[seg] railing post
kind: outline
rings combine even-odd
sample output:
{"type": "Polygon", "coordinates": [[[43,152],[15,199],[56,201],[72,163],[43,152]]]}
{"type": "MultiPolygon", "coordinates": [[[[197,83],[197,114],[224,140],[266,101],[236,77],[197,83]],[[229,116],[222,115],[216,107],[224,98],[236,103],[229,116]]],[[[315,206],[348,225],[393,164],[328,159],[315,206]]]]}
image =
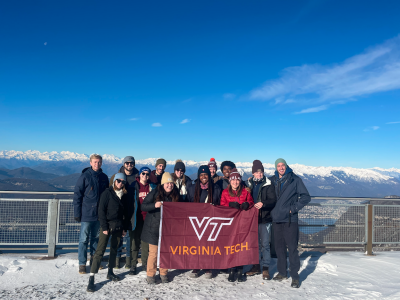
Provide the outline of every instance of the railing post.
{"type": "Polygon", "coordinates": [[[50,201],[49,199],[48,214],[47,235],[48,253],[48,257],[55,257],[56,253],[56,239],[57,229],[58,215],[59,199],[51,199],[50,201]]]}
{"type": "Polygon", "coordinates": [[[373,205],[369,204],[367,206],[368,221],[367,226],[367,247],[366,255],[372,256],[373,254],[373,249],[372,245],[373,239],[373,205]]]}

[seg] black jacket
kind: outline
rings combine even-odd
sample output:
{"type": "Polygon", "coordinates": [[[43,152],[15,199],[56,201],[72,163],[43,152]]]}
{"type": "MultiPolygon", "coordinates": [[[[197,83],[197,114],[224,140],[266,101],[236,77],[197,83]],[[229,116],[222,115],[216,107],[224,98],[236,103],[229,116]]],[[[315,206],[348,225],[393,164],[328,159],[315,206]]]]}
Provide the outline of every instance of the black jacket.
{"type": "Polygon", "coordinates": [[[273,184],[277,198],[277,202],[274,209],[272,210],[271,215],[274,222],[298,222],[298,212],[307,204],[312,200],[301,178],[294,174],[291,169],[287,166],[286,174],[282,180],[278,181],[280,175],[275,172],[275,175],[269,178],[273,184]]]}
{"type": "MultiPolygon", "coordinates": [[[[159,235],[160,218],[160,214],[161,208],[155,208],[155,203],[158,195],[158,191],[159,185],[157,188],[152,190],[146,197],[143,202],[141,206],[141,210],[148,212],[145,219],[143,228],[141,236],[141,240],[152,245],[158,245],[159,235]]],[[[172,197],[165,197],[163,202],[172,202],[172,197]]],[[[182,197],[180,196],[179,202],[182,202],[182,197]]]]}
{"type": "MultiPolygon", "coordinates": [[[[213,198],[211,202],[208,198],[206,203],[211,203],[215,205],[220,205],[221,194],[222,192],[219,186],[211,181],[213,185],[213,198]]],[[[197,184],[192,184],[189,188],[186,197],[185,201],[188,202],[194,202],[195,189],[196,185],[197,184]]],[[[206,190],[201,190],[200,199],[200,203],[205,203],[205,201],[208,196],[208,189],[206,190]]]]}
{"type": "Polygon", "coordinates": [[[113,187],[108,187],[102,194],[100,198],[98,213],[101,229],[103,231],[111,229],[110,223],[114,223],[122,226],[123,230],[128,230],[132,228],[131,222],[134,217],[135,205],[134,190],[128,190],[128,193],[123,195],[121,200],[117,195],[113,189],[113,187]]]}
{"type": "MultiPolygon", "coordinates": [[[[260,183],[261,185],[258,192],[258,196],[254,199],[254,203],[262,202],[263,204],[262,208],[259,211],[259,223],[268,223],[272,222],[271,211],[275,207],[276,203],[276,196],[274,187],[271,182],[268,178],[264,177],[260,183]]],[[[247,180],[247,185],[252,191],[254,187],[254,182],[252,177],[247,180]]]]}

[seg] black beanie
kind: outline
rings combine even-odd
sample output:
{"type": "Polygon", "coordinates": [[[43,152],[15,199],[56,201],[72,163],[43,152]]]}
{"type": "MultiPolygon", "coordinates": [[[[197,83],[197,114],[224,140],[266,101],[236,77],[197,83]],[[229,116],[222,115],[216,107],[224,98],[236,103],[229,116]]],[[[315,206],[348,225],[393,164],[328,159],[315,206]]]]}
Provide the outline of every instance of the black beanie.
{"type": "Polygon", "coordinates": [[[198,179],[200,176],[200,174],[204,173],[208,174],[209,178],[211,178],[211,174],[208,166],[206,165],[201,165],[198,170],[198,179]]]}
{"type": "Polygon", "coordinates": [[[264,173],[264,168],[261,161],[259,160],[254,160],[253,162],[252,171],[253,175],[255,172],[262,171],[260,172],[264,173]]]}
{"type": "Polygon", "coordinates": [[[220,170],[221,170],[222,173],[223,171],[224,166],[229,166],[233,169],[234,168],[236,168],[236,166],[233,162],[229,161],[226,161],[222,162],[220,170]]]}
{"type": "Polygon", "coordinates": [[[185,174],[186,169],[185,171],[185,164],[181,161],[183,160],[178,159],[177,161],[176,159],[176,165],[175,163],[174,171],[181,169],[185,174]]]}

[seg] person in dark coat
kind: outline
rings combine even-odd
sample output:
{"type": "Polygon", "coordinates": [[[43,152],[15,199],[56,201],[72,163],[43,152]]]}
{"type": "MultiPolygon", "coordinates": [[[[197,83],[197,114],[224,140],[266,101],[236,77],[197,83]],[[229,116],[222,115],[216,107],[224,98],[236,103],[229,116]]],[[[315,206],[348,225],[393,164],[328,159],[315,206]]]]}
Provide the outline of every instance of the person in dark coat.
{"type": "Polygon", "coordinates": [[[160,159],[157,159],[155,166],[156,169],[151,172],[150,177],[150,181],[155,184],[157,184],[157,185],[161,183],[162,177],[163,174],[167,164],[166,160],[162,158],[158,158],[160,159]]]}
{"type": "Polygon", "coordinates": [[[218,170],[217,164],[214,158],[211,158],[208,164],[209,169],[211,174],[211,178],[215,184],[218,180],[219,180],[223,178],[222,176],[218,176],[217,174],[217,170],[218,170]]]}
{"type": "MultiPolygon", "coordinates": [[[[143,202],[141,207],[142,211],[147,212],[142,232],[141,240],[149,244],[149,255],[147,263],[147,282],[150,284],[155,284],[155,276],[157,268],[157,259],[159,235],[160,217],[160,208],[164,202],[178,202],[183,200],[177,188],[174,183],[171,175],[169,172],[165,172],[162,177],[161,184],[159,185],[147,195],[143,202]]],[[[159,268],[159,270],[162,283],[169,283],[168,275],[168,269],[159,268]]]]}
{"type": "Polygon", "coordinates": [[[223,173],[223,177],[216,181],[216,184],[218,184],[221,190],[222,191],[226,189],[229,185],[230,184],[229,179],[229,177],[232,171],[232,169],[236,168],[236,166],[233,162],[229,161],[223,161],[221,165],[221,172],[223,173]]]}
{"type": "Polygon", "coordinates": [[[118,245],[120,240],[131,227],[132,221],[132,216],[134,219],[134,192],[128,192],[125,186],[126,184],[126,177],[124,173],[117,173],[114,177],[114,184],[102,193],[98,210],[100,226],[101,227],[99,241],[93,260],[90,273],[89,283],[87,287],[88,292],[95,292],[94,276],[99,270],[108,242],[111,236],[110,252],[110,256],[108,268],[107,279],[114,281],[118,281],[121,279],[113,273],[113,269],[117,252],[118,245]]]}
{"type": "MultiPolygon", "coordinates": [[[[246,189],[242,183],[242,177],[235,167],[231,172],[229,177],[230,183],[228,187],[222,192],[221,199],[221,205],[229,207],[236,209],[248,210],[254,203],[253,199],[250,192],[246,189]]],[[[243,266],[238,266],[235,268],[231,268],[229,272],[228,281],[233,282],[235,281],[235,273],[237,273],[237,280],[242,283],[245,279],[243,276],[243,266]]]]}
{"type": "Polygon", "coordinates": [[[270,279],[269,269],[271,258],[270,244],[272,223],[271,212],[276,203],[276,197],[274,187],[269,179],[264,176],[264,168],[260,160],[254,160],[253,162],[252,171],[253,177],[248,178],[247,185],[250,189],[255,203],[254,207],[259,210],[258,219],[259,256],[259,264],[253,266],[251,270],[245,274],[251,276],[261,274],[261,267],[262,269],[262,277],[265,281],[270,279]]]}
{"type": "Polygon", "coordinates": [[[186,170],[185,165],[182,160],[178,159],[174,167],[174,172],[175,173],[171,174],[174,180],[174,182],[178,189],[180,193],[180,194],[183,198],[185,200],[189,187],[193,184],[191,178],[185,175],[186,170]]]}
{"type": "Polygon", "coordinates": [[[287,255],[286,246],[289,252],[290,274],[292,278],[292,282],[291,287],[298,288],[300,285],[298,272],[300,268],[300,262],[298,250],[299,231],[298,220],[298,212],[307,204],[312,200],[301,178],[294,174],[292,170],[287,164],[285,160],[280,158],[276,160],[275,165],[276,170],[274,175],[270,179],[274,187],[277,198],[277,202],[271,213],[274,229],[274,235],[275,249],[277,256],[277,268],[279,273],[272,280],[282,281],[287,278],[287,255]]]}
{"type": "MultiPolygon", "coordinates": [[[[219,205],[221,192],[219,186],[214,183],[212,179],[210,171],[207,165],[201,165],[198,170],[198,178],[196,181],[196,183],[189,187],[188,192],[186,198],[186,202],[203,203],[209,203],[215,205],[219,205]]],[[[196,269],[190,273],[190,278],[198,278],[200,270],[196,269]]],[[[210,279],[212,278],[212,270],[205,270],[205,278],[210,279]]]]}
{"type": "Polygon", "coordinates": [[[78,250],[79,270],[79,274],[86,274],[87,252],[87,248],[90,240],[90,265],[92,265],[93,256],[98,244],[100,225],[98,219],[98,207],[100,196],[108,186],[108,176],[102,172],[101,166],[102,164],[102,157],[97,154],[92,154],[90,157],[90,167],[83,169],[81,176],[78,179],[75,187],[73,200],[74,212],[74,219],[81,224],[78,250]]]}

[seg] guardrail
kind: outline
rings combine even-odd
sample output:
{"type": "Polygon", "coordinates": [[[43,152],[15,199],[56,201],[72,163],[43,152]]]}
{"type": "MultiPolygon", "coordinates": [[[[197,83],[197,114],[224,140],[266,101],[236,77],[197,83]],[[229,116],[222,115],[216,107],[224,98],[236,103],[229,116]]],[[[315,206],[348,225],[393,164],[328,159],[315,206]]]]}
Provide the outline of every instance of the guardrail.
{"type": "MultiPolygon", "coordinates": [[[[383,244],[393,244],[400,245],[400,199],[370,198],[312,197],[312,201],[299,212],[299,231],[300,236],[299,243],[304,247],[340,245],[353,245],[366,246],[367,254],[372,254],[372,245],[383,244]],[[392,205],[382,205],[383,201],[394,201],[392,205]]],[[[26,246],[38,245],[48,247],[48,257],[54,257],[56,253],[56,246],[79,245],[80,224],[74,220],[72,198],[73,192],[34,192],[0,191],[0,194],[43,195],[53,195],[53,199],[7,198],[0,198],[0,245],[7,246],[11,245],[26,246]],[[58,199],[60,195],[69,199],[58,199]]]]}

